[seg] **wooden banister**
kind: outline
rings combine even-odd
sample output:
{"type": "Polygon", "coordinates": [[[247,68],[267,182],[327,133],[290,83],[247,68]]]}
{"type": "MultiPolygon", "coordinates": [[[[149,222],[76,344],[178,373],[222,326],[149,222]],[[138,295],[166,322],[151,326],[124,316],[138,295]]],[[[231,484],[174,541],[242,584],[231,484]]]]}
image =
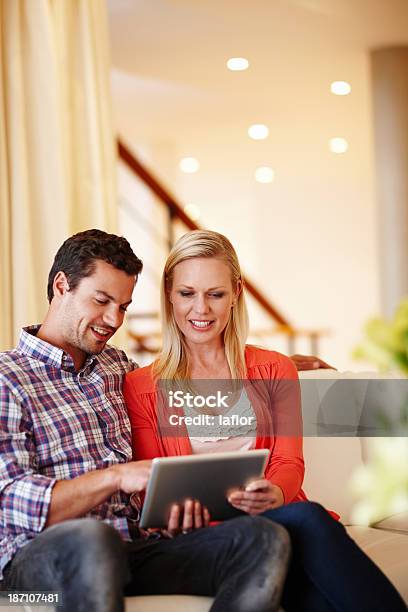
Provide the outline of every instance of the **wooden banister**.
{"type": "Polygon", "coordinates": [[[183,222],[190,230],[201,229],[184,211],[182,207],[175,199],[159,182],[147,168],[138,160],[135,157],[122,141],[118,138],[118,153],[120,158],[151,190],[158,198],[159,200],[169,208],[173,215],[183,222]]]}
{"type": "MultiPolygon", "coordinates": [[[[145,183],[164,205],[168,207],[172,216],[180,220],[191,230],[202,229],[199,225],[192,220],[184,211],[182,206],[176,200],[160,183],[148,169],[138,160],[135,157],[128,147],[119,139],[117,142],[119,158],[145,183]]],[[[277,323],[285,328],[288,335],[296,332],[288,321],[268,299],[248,278],[244,277],[244,281],[245,287],[248,292],[255,300],[277,323]]]]}

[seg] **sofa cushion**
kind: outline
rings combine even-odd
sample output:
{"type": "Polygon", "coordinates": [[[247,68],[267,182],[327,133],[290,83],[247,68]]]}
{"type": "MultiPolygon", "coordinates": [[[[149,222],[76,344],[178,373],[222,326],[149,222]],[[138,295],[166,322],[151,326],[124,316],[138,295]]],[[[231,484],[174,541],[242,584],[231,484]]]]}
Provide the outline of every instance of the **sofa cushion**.
{"type": "MultiPolygon", "coordinates": [[[[149,596],[126,598],[125,612],[131,612],[208,612],[213,601],[211,598],[194,596],[184,596],[173,595],[169,596],[149,596]]],[[[285,612],[280,609],[279,612],[285,612]]],[[[12,611],[15,612],[15,607],[12,611]]]]}
{"type": "Polygon", "coordinates": [[[408,549],[408,535],[403,534],[376,528],[372,528],[351,526],[346,528],[349,534],[372,560],[377,564],[395,586],[408,604],[408,588],[407,571],[408,549]]]}
{"type": "Polygon", "coordinates": [[[180,612],[180,610],[187,612],[208,612],[212,603],[212,598],[193,596],[170,595],[166,596],[143,596],[126,598],[126,612],[180,612]]]}
{"type": "Polygon", "coordinates": [[[303,446],[305,465],[305,475],[303,488],[309,500],[321,503],[326,509],[336,511],[340,516],[340,520],[346,524],[350,523],[350,518],[353,504],[353,500],[349,487],[350,479],[356,467],[362,464],[362,452],[360,440],[355,437],[305,437],[303,446]]]}
{"type": "Polygon", "coordinates": [[[408,511],[395,514],[380,521],[373,526],[376,528],[403,533],[408,535],[408,511]]]}

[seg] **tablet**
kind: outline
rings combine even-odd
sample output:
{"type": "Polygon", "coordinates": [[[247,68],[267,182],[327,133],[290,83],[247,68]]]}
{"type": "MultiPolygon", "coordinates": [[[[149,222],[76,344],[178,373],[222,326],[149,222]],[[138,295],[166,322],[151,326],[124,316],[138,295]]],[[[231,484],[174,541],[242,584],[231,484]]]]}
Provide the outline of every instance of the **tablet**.
{"type": "Polygon", "coordinates": [[[242,515],[242,512],[232,507],[226,500],[228,492],[232,489],[244,487],[252,480],[263,476],[270,451],[264,449],[241,452],[227,452],[173,457],[155,458],[152,462],[152,468],[140,521],[140,527],[146,528],[161,527],[167,527],[171,507],[175,502],[183,506],[186,499],[196,499],[209,509],[211,520],[218,521],[242,515]]]}

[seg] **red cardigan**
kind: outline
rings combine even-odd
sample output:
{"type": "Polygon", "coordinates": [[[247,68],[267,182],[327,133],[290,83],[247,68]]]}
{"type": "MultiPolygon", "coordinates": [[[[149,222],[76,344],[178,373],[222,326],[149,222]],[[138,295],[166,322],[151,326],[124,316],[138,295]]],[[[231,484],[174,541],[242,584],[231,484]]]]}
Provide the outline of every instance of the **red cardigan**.
{"type": "MultiPolygon", "coordinates": [[[[285,503],[307,500],[301,488],[304,475],[304,465],[302,449],[300,394],[297,371],[292,361],[280,353],[247,346],[245,353],[247,369],[247,377],[244,382],[245,388],[257,418],[257,433],[255,449],[266,448],[270,450],[269,460],[264,476],[283,490],[285,503]]],[[[164,456],[184,455],[193,454],[186,427],[181,425],[175,433],[173,426],[171,435],[163,434],[158,425],[158,412],[160,415],[160,399],[152,373],[152,365],[132,371],[126,376],[124,384],[124,394],[128,409],[132,430],[133,459],[138,460],[164,456]]]]}

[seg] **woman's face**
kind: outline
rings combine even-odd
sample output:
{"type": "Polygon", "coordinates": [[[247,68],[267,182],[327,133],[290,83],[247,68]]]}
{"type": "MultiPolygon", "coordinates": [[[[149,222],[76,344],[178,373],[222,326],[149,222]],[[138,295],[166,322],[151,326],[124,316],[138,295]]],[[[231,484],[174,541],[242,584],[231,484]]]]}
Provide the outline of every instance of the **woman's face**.
{"type": "Polygon", "coordinates": [[[230,269],[224,262],[216,258],[206,258],[198,257],[183,261],[175,266],[173,273],[173,282],[169,294],[169,299],[172,304],[175,321],[189,344],[222,343],[222,334],[229,320],[232,305],[236,301],[238,293],[233,289],[230,269]]]}

